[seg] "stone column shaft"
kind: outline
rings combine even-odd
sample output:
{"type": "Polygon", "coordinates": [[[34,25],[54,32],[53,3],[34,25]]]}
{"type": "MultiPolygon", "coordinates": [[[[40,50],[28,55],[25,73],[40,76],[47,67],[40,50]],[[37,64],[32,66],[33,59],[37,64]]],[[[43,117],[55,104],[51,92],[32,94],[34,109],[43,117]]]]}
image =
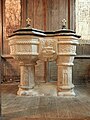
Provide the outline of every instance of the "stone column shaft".
{"type": "Polygon", "coordinates": [[[35,84],[34,78],[35,76],[35,64],[21,64],[20,67],[20,75],[21,73],[20,82],[19,89],[17,93],[19,95],[28,95],[29,94],[29,90],[34,88],[35,84]]]}
{"type": "Polygon", "coordinates": [[[58,78],[57,85],[58,95],[75,95],[74,91],[73,90],[74,85],[72,83],[72,66],[65,65],[67,66],[62,65],[58,65],[58,78]]]}

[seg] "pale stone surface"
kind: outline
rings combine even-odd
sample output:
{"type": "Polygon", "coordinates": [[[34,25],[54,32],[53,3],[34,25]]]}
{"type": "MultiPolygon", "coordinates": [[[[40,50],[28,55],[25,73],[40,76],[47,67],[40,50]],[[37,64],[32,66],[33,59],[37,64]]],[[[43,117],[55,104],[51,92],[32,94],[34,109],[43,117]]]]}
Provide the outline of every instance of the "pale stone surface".
{"type": "Polygon", "coordinates": [[[72,83],[72,69],[74,58],[74,57],[76,54],[76,44],[78,44],[78,42],[76,38],[74,37],[69,36],[67,37],[63,36],[59,36],[58,41],[58,47],[59,45],[58,50],[59,51],[58,54],[57,64],[58,68],[58,80],[57,82],[58,86],[57,84],[58,95],[62,96],[64,95],[68,96],[66,95],[75,95],[74,90],[73,91],[74,85],[72,83]]]}
{"type": "Polygon", "coordinates": [[[33,89],[35,85],[35,78],[34,80],[35,76],[35,64],[27,64],[29,65],[25,64],[26,65],[22,64],[20,65],[21,73],[21,77],[20,82],[19,89],[17,93],[19,95],[28,95],[28,93],[29,89],[33,89]]]}
{"type": "Polygon", "coordinates": [[[30,65],[26,66],[22,65],[24,66],[20,66],[21,70],[21,78],[20,85],[23,86],[21,85],[25,86],[23,85],[27,86],[30,86],[28,87],[33,88],[35,84],[34,83],[34,65],[30,65]],[[29,78],[29,82],[28,80],[29,78]],[[29,84],[30,84],[31,85],[29,85],[29,84]]]}
{"type": "MultiPolygon", "coordinates": [[[[57,94],[54,95],[65,96],[63,95],[70,96],[75,95],[74,90],[73,91],[74,86],[72,83],[72,69],[74,58],[74,57],[76,54],[76,44],[78,44],[78,38],[71,35],[67,36],[63,36],[55,35],[57,36],[39,37],[30,35],[30,37],[27,33],[27,35],[19,36],[13,36],[9,39],[9,43],[11,52],[11,54],[14,58],[20,62],[21,76],[20,82],[19,89],[17,93],[19,95],[36,96],[47,95],[41,92],[44,90],[39,90],[39,87],[41,87],[41,86],[37,87],[35,81],[35,71],[34,69],[36,61],[40,59],[40,60],[47,61],[56,61],[58,69],[58,74],[57,83],[56,88],[57,86],[57,94]]],[[[48,85],[47,86],[47,83],[45,87],[42,88],[47,89],[48,85]]],[[[51,93],[50,90],[49,93],[51,93]]]]}
{"type": "Polygon", "coordinates": [[[28,35],[23,37],[21,36],[15,36],[9,39],[10,49],[11,53],[10,53],[14,58],[20,62],[20,82],[19,89],[17,93],[19,95],[29,95],[28,91],[33,88],[34,88],[35,84],[35,66],[36,62],[38,59],[38,44],[39,46],[38,38],[33,38],[32,36],[28,36],[28,35]]]}
{"type": "Polygon", "coordinates": [[[26,90],[22,90],[20,87],[19,90],[17,93],[18,95],[23,96],[57,96],[57,92],[56,83],[51,84],[53,83],[39,83],[38,85],[37,83],[33,89],[26,90]]]}
{"type": "Polygon", "coordinates": [[[77,28],[76,26],[76,32],[81,35],[81,39],[80,44],[88,44],[86,43],[90,44],[90,31],[89,33],[90,25],[90,0],[76,0],[76,24],[77,28]]]}
{"type": "MultiPolygon", "coordinates": [[[[1,98],[2,106],[2,116],[4,117],[3,120],[90,120],[90,89],[85,86],[76,86],[75,89],[76,94],[75,98],[74,96],[54,96],[18,96],[16,94],[16,90],[18,89],[17,84],[3,84],[1,85],[2,91],[2,100],[1,98]]],[[[52,87],[49,87],[51,85],[44,84],[43,83],[42,88],[47,92],[44,93],[54,93],[53,90],[54,85],[51,84],[52,87]],[[46,87],[45,86],[46,85],[47,85],[46,87]],[[44,88],[46,88],[47,87],[47,89],[44,88]],[[51,88],[51,92],[50,91],[51,88]],[[43,86],[44,85],[44,87],[43,86]]],[[[40,84],[39,87],[40,89],[40,84]]]]}

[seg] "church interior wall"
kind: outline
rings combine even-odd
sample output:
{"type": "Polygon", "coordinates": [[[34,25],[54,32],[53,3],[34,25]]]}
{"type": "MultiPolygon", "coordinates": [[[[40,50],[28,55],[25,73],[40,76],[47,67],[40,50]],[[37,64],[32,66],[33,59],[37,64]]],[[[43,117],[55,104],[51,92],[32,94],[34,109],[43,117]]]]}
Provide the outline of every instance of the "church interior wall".
{"type": "MultiPolygon", "coordinates": [[[[18,28],[21,26],[25,26],[26,18],[29,17],[32,19],[31,26],[32,24],[32,27],[44,30],[56,30],[61,28],[61,21],[64,17],[67,21],[67,27],[71,29],[75,30],[75,20],[74,22],[75,14],[75,9],[74,0],[37,0],[34,2],[30,2],[33,0],[27,0],[27,3],[23,4],[26,0],[22,0],[21,4],[25,6],[22,6],[23,9],[21,9],[23,13],[21,13],[21,19],[22,19],[21,23],[22,24],[17,27],[18,28]],[[61,6],[61,7],[58,6],[62,5],[61,6]],[[70,8],[67,7],[69,6],[70,8]],[[31,8],[33,9],[30,9],[31,8]]],[[[9,49],[8,44],[5,38],[3,38],[4,52],[2,56],[2,81],[5,82],[19,81],[20,77],[19,67],[18,62],[13,59],[9,55],[9,49]],[[7,54],[4,54],[5,53],[7,54]]],[[[87,82],[87,80],[90,80],[90,57],[87,57],[87,59],[82,57],[76,57],[75,62],[74,60],[75,65],[73,67],[73,80],[74,84],[79,85],[88,83],[87,82]]],[[[36,80],[42,82],[49,81],[49,79],[55,80],[56,79],[57,81],[57,75],[52,75],[56,72],[57,66],[56,65],[52,63],[53,66],[53,68],[51,71],[50,65],[51,63],[46,63],[39,61],[38,62],[36,66],[36,80]],[[46,67],[46,71],[45,69],[46,67]]],[[[90,44],[87,43],[87,44],[77,46],[77,55],[81,56],[82,55],[87,56],[85,55],[90,56],[90,44]]],[[[5,30],[2,31],[5,33],[5,30]]],[[[1,40],[2,42],[2,38],[0,38],[1,40]]],[[[2,27],[5,28],[5,27],[6,26],[2,27]]]]}

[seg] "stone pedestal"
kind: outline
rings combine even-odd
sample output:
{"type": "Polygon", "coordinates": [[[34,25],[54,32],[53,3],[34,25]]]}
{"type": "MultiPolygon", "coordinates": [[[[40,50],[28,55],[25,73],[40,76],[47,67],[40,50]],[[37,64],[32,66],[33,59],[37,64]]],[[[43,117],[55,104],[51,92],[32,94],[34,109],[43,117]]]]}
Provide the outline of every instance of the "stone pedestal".
{"type": "Polygon", "coordinates": [[[19,95],[29,95],[29,91],[34,88],[35,84],[34,78],[35,76],[35,64],[33,63],[29,64],[25,64],[21,63],[20,66],[20,71],[21,75],[20,78],[20,82],[19,89],[17,93],[19,95]]]}
{"type": "Polygon", "coordinates": [[[74,57],[76,54],[76,44],[78,44],[77,38],[70,36],[60,36],[58,40],[58,60],[57,58],[58,73],[57,88],[57,94],[61,96],[70,96],[75,95],[74,90],[73,91],[74,86],[72,82],[72,67],[74,64],[73,65],[74,57]]]}
{"type": "Polygon", "coordinates": [[[65,65],[62,64],[58,65],[58,75],[57,88],[57,94],[61,96],[65,96],[63,95],[67,96],[70,95],[68,96],[75,95],[74,90],[73,91],[74,86],[72,82],[72,66],[68,65],[65,65]]]}

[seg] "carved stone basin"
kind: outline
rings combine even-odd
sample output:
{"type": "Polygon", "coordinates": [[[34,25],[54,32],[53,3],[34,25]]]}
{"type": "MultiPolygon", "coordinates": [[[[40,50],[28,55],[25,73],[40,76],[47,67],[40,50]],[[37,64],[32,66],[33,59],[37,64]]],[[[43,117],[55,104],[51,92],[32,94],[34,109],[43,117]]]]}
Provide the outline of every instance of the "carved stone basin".
{"type": "Polygon", "coordinates": [[[23,61],[28,63],[31,62],[29,63],[34,62],[36,62],[38,58],[39,52],[39,40],[40,38],[45,36],[46,35],[42,32],[38,30],[34,29],[30,27],[25,27],[27,28],[18,29],[20,30],[14,31],[14,33],[10,36],[9,37],[9,38],[10,52],[11,50],[10,55],[11,55],[16,59],[20,61],[23,61]]]}
{"type": "Polygon", "coordinates": [[[35,93],[35,91],[33,91],[35,86],[35,78],[34,80],[35,74],[35,65],[37,60],[50,61],[56,61],[58,68],[57,88],[57,95],[75,95],[74,90],[73,91],[74,86],[72,82],[72,69],[74,58],[74,57],[76,54],[76,44],[78,44],[78,38],[79,40],[80,36],[76,35],[74,31],[64,28],[60,30],[51,32],[45,32],[40,30],[34,29],[29,26],[25,28],[22,28],[16,31],[10,36],[9,37],[10,55],[14,57],[13,58],[19,61],[20,65],[20,70],[21,75],[19,89],[17,93],[19,94],[17,95],[34,95],[35,93]]]}

